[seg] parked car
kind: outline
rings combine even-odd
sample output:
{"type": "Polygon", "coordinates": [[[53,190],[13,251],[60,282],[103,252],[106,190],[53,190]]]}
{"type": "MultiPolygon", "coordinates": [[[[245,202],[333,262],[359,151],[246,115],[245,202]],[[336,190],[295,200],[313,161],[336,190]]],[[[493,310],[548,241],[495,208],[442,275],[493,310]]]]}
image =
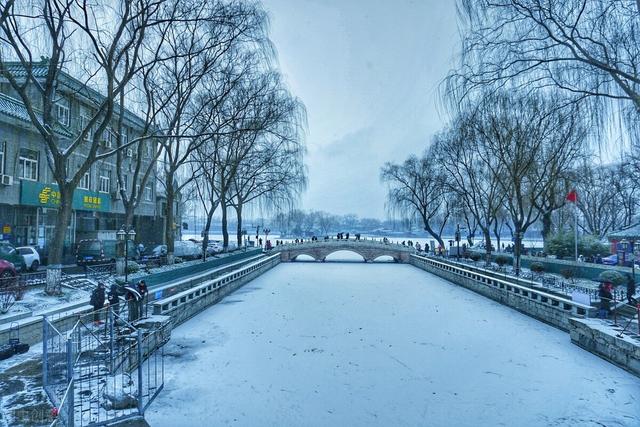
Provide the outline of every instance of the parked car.
{"type": "Polygon", "coordinates": [[[25,263],[23,256],[19,254],[17,250],[10,244],[6,242],[0,242],[0,259],[8,261],[14,265],[15,269],[20,270],[24,269],[25,263]]]}
{"type": "MultiPolygon", "coordinates": [[[[118,256],[118,248],[122,243],[116,240],[109,240],[88,239],[79,241],[77,248],[76,255],[76,263],[81,266],[91,264],[96,264],[111,263],[115,261],[118,256]]],[[[134,242],[129,240],[127,243],[127,254],[129,259],[138,259],[137,247],[134,242]]]]}
{"type": "Polygon", "coordinates": [[[22,246],[15,249],[23,256],[25,263],[25,270],[28,269],[35,271],[37,270],[41,263],[39,252],[34,247],[28,246],[22,246]]]}
{"type": "MultiPolygon", "coordinates": [[[[602,258],[602,264],[607,265],[614,266],[619,265],[618,262],[618,254],[614,254],[607,257],[602,258]]],[[[632,265],[632,261],[628,260],[624,262],[624,266],[629,267],[633,266],[632,265]]],[[[638,265],[636,262],[636,266],[638,265]]]]}
{"type": "Polygon", "coordinates": [[[186,259],[196,259],[202,257],[202,247],[194,242],[188,241],[175,241],[174,244],[174,255],[181,258],[186,259]]]}
{"type": "Polygon", "coordinates": [[[4,259],[0,259],[0,286],[2,286],[7,279],[17,277],[18,272],[14,264],[4,259]]]}
{"type": "Polygon", "coordinates": [[[166,256],[167,254],[167,246],[165,245],[156,245],[151,251],[150,255],[156,257],[166,256]]]}
{"type": "Polygon", "coordinates": [[[207,253],[210,255],[217,253],[219,253],[223,251],[223,247],[221,242],[217,241],[213,241],[208,243],[207,253]]]}

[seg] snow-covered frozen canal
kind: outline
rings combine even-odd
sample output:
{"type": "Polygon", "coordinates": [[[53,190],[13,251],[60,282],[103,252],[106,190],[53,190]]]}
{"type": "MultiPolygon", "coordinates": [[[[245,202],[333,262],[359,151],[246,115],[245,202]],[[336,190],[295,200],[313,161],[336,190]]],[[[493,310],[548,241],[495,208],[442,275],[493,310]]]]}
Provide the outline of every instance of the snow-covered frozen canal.
{"type": "Polygon", "coordinates": [[[208,426],[212,425],[273,426],[640,426],[640,379],[571,344],[567,334],[406,264],[288,263],[277,267],[173,331],[166,353],[165,389],[146,413],[151,426],[208,426]]]}

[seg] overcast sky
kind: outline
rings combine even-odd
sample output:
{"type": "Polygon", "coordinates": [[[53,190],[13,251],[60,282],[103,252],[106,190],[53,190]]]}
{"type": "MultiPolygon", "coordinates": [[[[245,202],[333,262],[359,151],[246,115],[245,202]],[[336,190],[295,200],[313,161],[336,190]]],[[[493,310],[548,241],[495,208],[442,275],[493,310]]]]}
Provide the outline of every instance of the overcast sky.
{"type": "Polygon", "coordinates": [[[379,180],[379,171],[385,161],[401,161],[410,154],[421,152],[429,142],[431,135],[442,127],[444,118],[438,105],[437,88],[451,66],[458,39],[454,0],[262,0],[271,17],[271,37],[278,51],[280,65],[293,93],[302,99],[308,111],[307,160],[310,185],[303,199],[302,208],[328,211],[339,214],[354,213],[362,217],[385,217],[385,189],[379,180]]]}

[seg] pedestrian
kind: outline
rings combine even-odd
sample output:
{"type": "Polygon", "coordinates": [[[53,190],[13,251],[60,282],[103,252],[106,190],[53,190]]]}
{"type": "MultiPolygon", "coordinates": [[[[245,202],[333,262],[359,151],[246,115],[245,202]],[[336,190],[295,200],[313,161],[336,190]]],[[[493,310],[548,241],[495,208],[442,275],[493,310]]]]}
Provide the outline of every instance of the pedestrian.
{"type": "Polygon", "coordinates": [[[128,321],[131,322],[138,320],[140,314],[139,311],[139,301],[141,300],[141,296],[139,292],[133,287],[129,286],[125,286],[126,295],[126,299],[128,304],[128,321]]]}
{"type": "Polygon", "coordinates": [[[605,282],[600,284],[599,289],[600,304],[599,309],[599,317],[602,319],[607,319],[611,306],[612,294],[610,290],[610,283],[605,282]]]}
{"type": "Polygon", "coordinates": [[[115,283],[112,284],[108,293],[108,301],[109,305],[114,313],[115,317],[119,317],[120,307],[119,292],[118,287],[115,283]]]}
{"type": "Polygon", "coordinates": [[[139,314],[141,318],[144,311],[144,317],[146,317],[147,313],[145,312],[147,311],[142,309],[147,307],[146,306],[148,292],[148,289],[145,281],[144,280],[140,280],[137,285],[137,289],[140,295],[139,308],[139,314]]]}
{"type": "Polygon", "coordinates": [[[92,291],[90,298],[90,304],[93,308],[93,318],[94,324],[98,325],[101,324],[100,316],[100,312],[99,310],[103,308],[105,301],[105,286],[103,282],[99,282],[97,287],[92,291]]]}
{"type": "Polygon", "coordinates": [[[627,300],[630,305],[634,305],[635,306],[637,302],[634,296],[636,292],[636,286],[635,281],[632,275],[628,275],[627,278],[627,287],[626,291],[627,295],[627,300]]]}
{"type": "Polygon", "coordinates": [[[263,243],[263,239],[261,238],[259,238],[259,246],[262,247],[263,243]]]}

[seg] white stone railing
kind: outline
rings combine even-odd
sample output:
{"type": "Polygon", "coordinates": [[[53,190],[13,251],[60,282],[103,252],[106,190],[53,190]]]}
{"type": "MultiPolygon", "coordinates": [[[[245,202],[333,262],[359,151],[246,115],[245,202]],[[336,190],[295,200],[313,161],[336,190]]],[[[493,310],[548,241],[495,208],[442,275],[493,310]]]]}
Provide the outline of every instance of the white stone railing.
{"type": "MultiPolygon", "coordinates": [[[[411,263],[417,266],[423,265],[449,273],[463,279],[470,280],[487,289],[505,296],[527,300],[537,308],[533,309],[531,304],[518,304],[516,308],[544,321],[551,323],[564,329],[568,329],[568,317],[586,318],[596,310],[592,307],[578,302],[536,289],[484,274],[456,265],[417,255],[411,255],[411,263]],[[563,318],[559,325],[552,313],[556,311],[563,313],[563,318]],[[544,307],[544,310],[540,310],[540,306],[544,307]]],[[[500,302],[512,306],[516,305],[501,298],[500,302]]],[[[493,298],[493,293],[483,292],[482,293],[493,298]]],[[[477,288],[472,290],[483,291],[477,288]]]]}
{"type": "Polygon", "coordinates": [[[214,279],[204,282],[194,287],[165,298],[159,300],[153,303],[153,314],[163,315],[168,314],[184,305],[193,303],[196,300],[201,299],[215,293],[219,294],[222,289],[252,273],[259,269],[266,267],[272,267],[280,262],[280,256],[275,254],[252,263],[214,279]]]}

